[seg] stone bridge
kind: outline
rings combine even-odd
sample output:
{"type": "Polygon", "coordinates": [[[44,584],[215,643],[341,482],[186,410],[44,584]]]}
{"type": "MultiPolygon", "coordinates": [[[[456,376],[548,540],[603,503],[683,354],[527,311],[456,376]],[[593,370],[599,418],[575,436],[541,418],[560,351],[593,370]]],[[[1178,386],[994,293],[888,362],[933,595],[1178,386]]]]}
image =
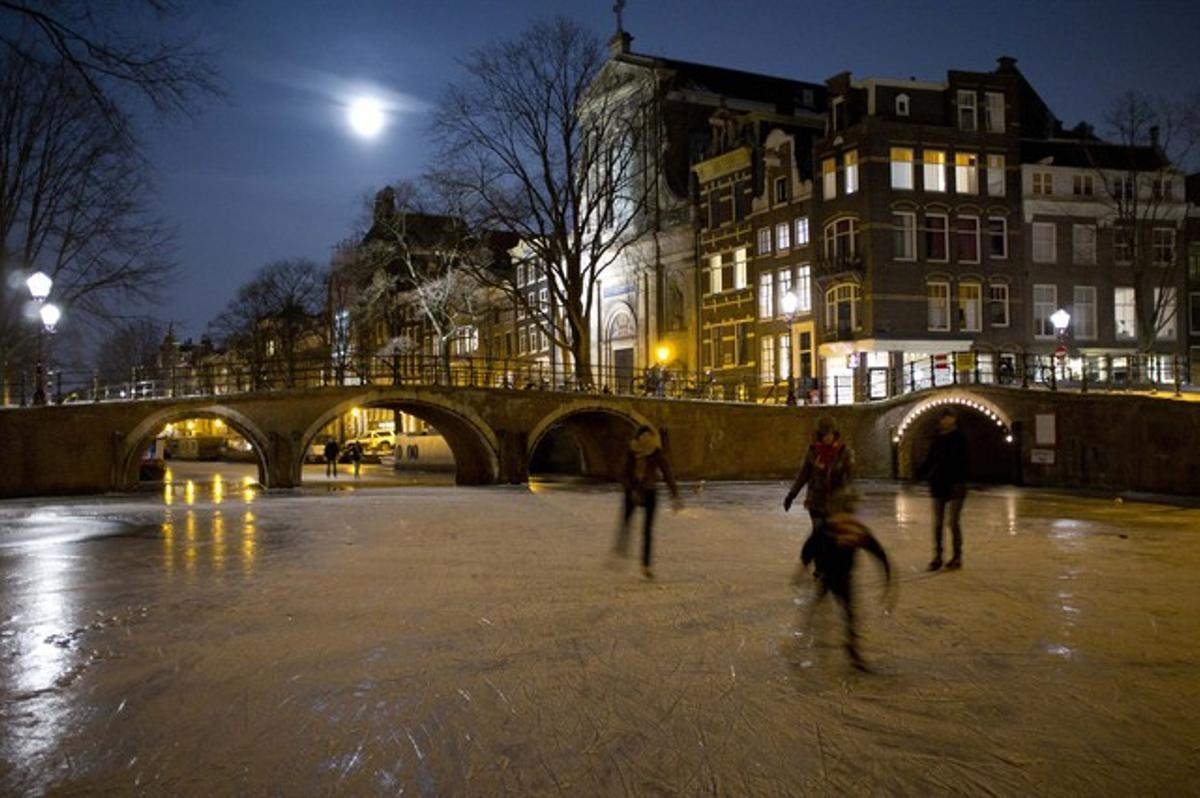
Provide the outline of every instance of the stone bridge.
{"type": "Polygon", "coordinates": [[[792,477],[819,415],[833,414],[856,450],[861,476],[909,478],[924,452],[940,408],[953,404],[971,441],[973,478],[1036,485],[1081,486],[1191,494],[1200,493],[1200,402],[1136,395],[1084,394],[977,385],[928,390],[877,403],[835,407],[797,407],[556,392],[454,387],[337,387],[198,398],[108,402],[0,410],[0,497],[125,491],[137,487],[139,463],[151,440],[170,422],[199,417],[219,418],[251,442],[259,458],[259,482],[271,489],[301,485],[304,453],[321,429],[354,407],[392,408],[422,418],[444,436],[454,456],[459,485],[525,482],[537,454],[553,440],[576,451],[583,475],[611,479],[617,475],[633,427],[644,422],[662,429],[678,475],[684,479],[771,479],[792,477]]]}

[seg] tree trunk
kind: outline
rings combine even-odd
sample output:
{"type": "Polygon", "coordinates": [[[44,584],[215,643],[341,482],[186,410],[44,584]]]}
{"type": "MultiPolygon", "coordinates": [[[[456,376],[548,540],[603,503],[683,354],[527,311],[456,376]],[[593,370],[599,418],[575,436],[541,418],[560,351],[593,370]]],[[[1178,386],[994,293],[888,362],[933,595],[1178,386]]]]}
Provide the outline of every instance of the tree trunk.
{"type": "Polygon", "coordinates": [[[589,390],[594,387],[590,356],[590,330],[585,320],[584,324],[577,326],[571,323],[571,347],[574,373],[577,387],[581,389],[589,390]]]}
{"type": "Polygon", "coordinates": [[[439,382],[447,386],[452,386],[452,377],[450,357],[451,347],[451,338],[447,336],[438,335],[438,358],[439,382]]]}

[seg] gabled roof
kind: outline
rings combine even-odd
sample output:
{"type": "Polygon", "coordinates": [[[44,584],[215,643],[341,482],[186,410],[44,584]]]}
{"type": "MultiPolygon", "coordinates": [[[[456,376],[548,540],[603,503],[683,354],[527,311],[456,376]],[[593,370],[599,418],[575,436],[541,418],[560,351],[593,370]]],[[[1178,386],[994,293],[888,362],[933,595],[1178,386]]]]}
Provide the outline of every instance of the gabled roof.
{"type": "Polygon", "coordinates": [[[1133,171],[1157,171],[1171,166],[1159,149],[1148,146],[1129,146],[1113,144],[1095,139],[1023,139],[1020,143],[1021,163],[1038,163],[1050,159],[1050,164],[1056,166],[1133,171]]]}
{"type": "Polygon", "coordinates": [[[629,63],[672,71],[677,88],[705,91],[716,95],[778,105],[790,105],[815,111],[824,111],[827,92],[825,85],[780,77],[656,56],[629,53],[616,57],[629,63]],[[804,106],[804,90],[812,91],[812,105],[804,106]]]}

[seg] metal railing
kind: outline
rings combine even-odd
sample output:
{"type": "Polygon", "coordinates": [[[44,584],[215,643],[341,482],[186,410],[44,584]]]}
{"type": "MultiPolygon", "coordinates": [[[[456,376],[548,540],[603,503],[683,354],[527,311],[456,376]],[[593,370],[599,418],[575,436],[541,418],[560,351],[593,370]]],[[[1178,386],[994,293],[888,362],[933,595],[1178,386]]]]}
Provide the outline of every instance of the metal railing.
{"type": "MultiPolygon", "coordinates": [[[[949,352],[912,359],[902,366],[870,366],[865,356],[851,371],[822,379],[745,376],[749,367],[698,371],[656,367],[641,371],[614,367],[592,367],[592,383],[583,385],[569,368],[542,362],[486,357],[375,356],[337,363],[323,357],[267,362],[136,369],[126,380],[103,380],[93,372],[50,371],[45,376],[49,404],[219,396],[337,386],[430,386],[489,388],[526,391],[585,392],[616,395],[798,405],[813,404],[846,404],[875,401],[933,388],[978,384],[1028,390],[1073,391],[1164,391],[1178,394],[1191,384],[1190,362],[1184,356],[1136,355],[1069,358],[1013,352],[949,352]]],[[[0,405],[24,405],[33,402],[33,381],[25,374],[0,386],[0,405]]]]}

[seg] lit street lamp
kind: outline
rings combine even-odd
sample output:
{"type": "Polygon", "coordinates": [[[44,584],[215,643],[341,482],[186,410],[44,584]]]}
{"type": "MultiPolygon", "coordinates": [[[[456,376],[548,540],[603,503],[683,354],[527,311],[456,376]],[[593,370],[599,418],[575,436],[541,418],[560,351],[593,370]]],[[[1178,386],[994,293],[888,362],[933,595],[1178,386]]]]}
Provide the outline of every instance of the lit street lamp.
{"type": "Polygon", "coordinates": [[[1060,307],[1050,316],[1050,320],[1056,331],[1057,335],[1061,338],[1064,334],[1070,322],[1071,317],[1069,313],[1060,307]]]}
{"type": "MultiPolygon", "coordinates": [[[[1056,375],[1056,369],[1059,363],[1064,365],[1068,349],[1065,342],[1065,334],[1070,322],[1071,317],[1069,313],[1062,308],[1058,308],[1049,318],[1056,332],[1057,342],[1054,354],[1058,364],[1052,364],[1051,371],[1052,376],[1056,375]]],[[[1056,378],[1051,385],[1052,389],[1056,387],[1056,378]]],[[[1063,378],[1067,378],[1064,367],[1063,378]]]]}
{"type": "Polygon", "coordinates": [[[36,405],[44,405],[46,401],[44,360],[45,362],[45,334],[52,334],[61,317],[61,311],[56,305],[46,302],[53,285],[53,280],[43,272],[37,271],[25,281],[32,298],[39,306],[38,313],[43,325],[38,335],[37,359],[35,369],[35,388],[32,401],[36,405]]]}

